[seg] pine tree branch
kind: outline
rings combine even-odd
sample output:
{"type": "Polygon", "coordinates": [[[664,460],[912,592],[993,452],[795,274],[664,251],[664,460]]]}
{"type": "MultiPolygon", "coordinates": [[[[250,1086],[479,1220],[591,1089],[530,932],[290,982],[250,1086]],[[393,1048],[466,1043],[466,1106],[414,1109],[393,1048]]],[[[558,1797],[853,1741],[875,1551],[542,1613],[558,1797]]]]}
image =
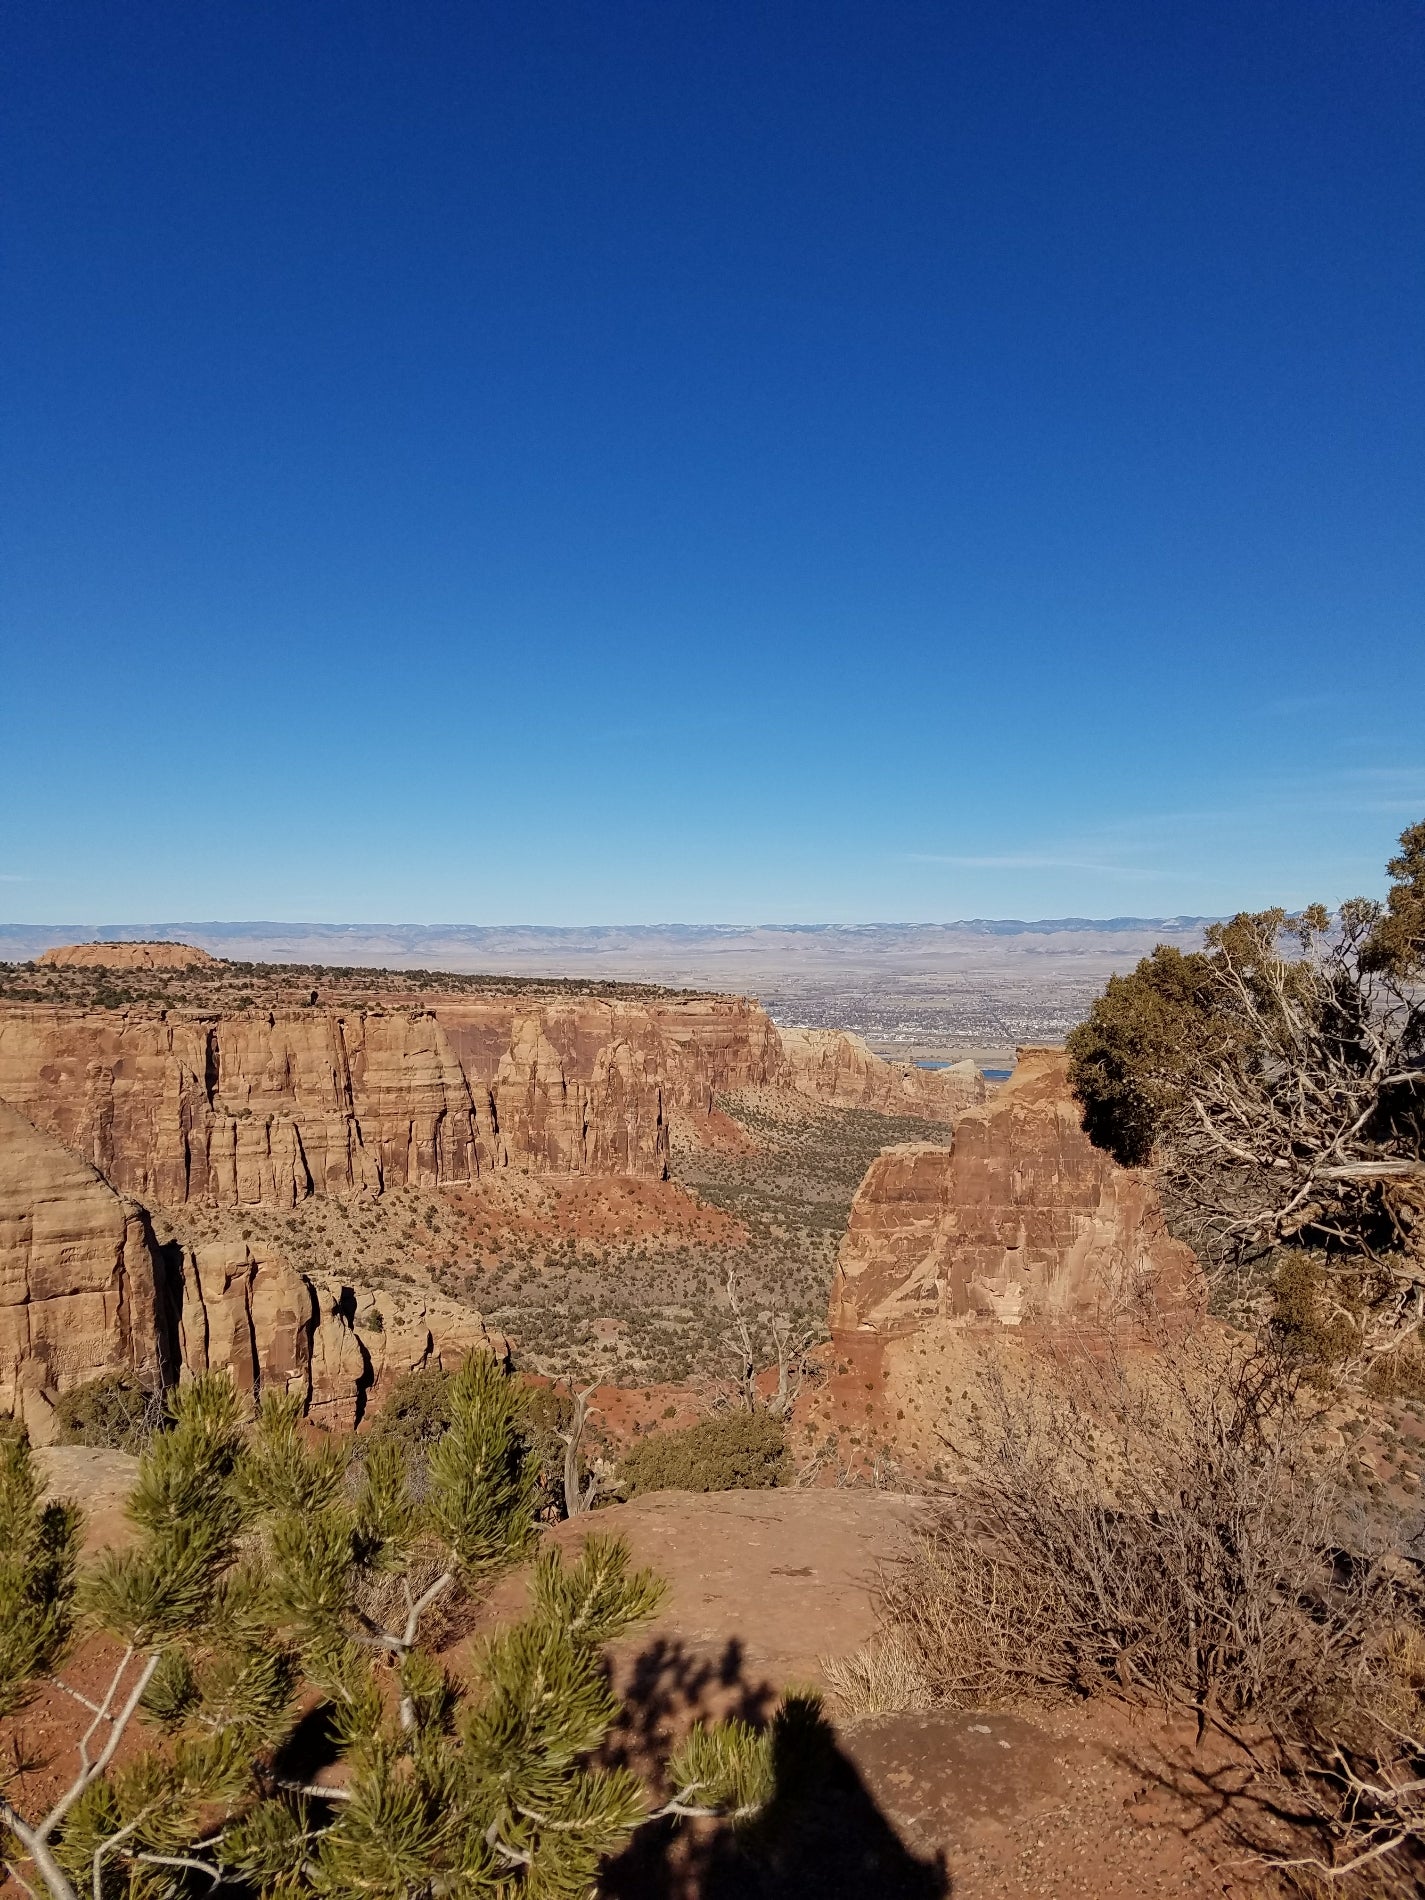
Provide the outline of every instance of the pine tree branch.
{"type": "Polygon", "coordinates": [[[498,1816],[485,1831],[484,1839],[487,1846],[510,1865],[530,1867],[534,1864],[532,1855],[513,1848],[504,1842],[500,1835],[500,1820],[498,1816]]]}
{"type": "Polygon", "coordinates": [[[420,1618],[424,1612],[454,1582],[455,1574],[454,1569],[447,1569],[433,1582],[411,1606],[401,1644],[402,1651],[409,1651],[415,1644],[420,1618]]]}
{"type": "Polygon", "coordinates": [[[352,1792],[344,1787],[302,1782],[278,1776],[269,1776],[272,1785],[290,1793],[328,1802],[348,1802],[354,1799],[352,1792]]]}
{"type": "Polygon", "coordinates": [[[50,1679],[54,1687],[66,1694],[97,1717],[101,1712],[101,1705],[95,1702],[56,1676],[50,1679]]]}
{"type": "Polygon", "coordinates": [[[138,1854],[133,1858],[145,1864],[192,1870],[204,1874],[214,1888],[222,1884],[224,1878],[221,1868],[214,1864],[188,1856],[171,1856],[145,1851],[138,1854]]]}
{"type": "Polygon", "coordinates": [[[152,1811],[154,1803],[142,1809],[130,1822],[100,1843],[92,1858],[92,1890],[93,1900],[102,1900],[103,1860],[125,1840],[133,1835],[152,1811]]]}
{"type": "Polygon", "coordinates": [[[38,1832],[27,1825],[4,1797],[0,1795],[0,1820],[19,1841],[44,1882],[52,1900],[79,1900],[76,1891],[54,1857],[46,1841],[38,1832]]]}
{"type": "MultiPolygon", "coordinates": [[[[59,1799],[36,1831],[38,1840],[47,1841],[55,1828],[86,1788],[107,1769],[159,1663],[160,1652],[155,1651],[147,1660],[122,1709],[110,1719],[110,1734],[103,1748],[93,1764],[86,1763],[68,1790],[59,1799]]],[[[97,1716],[82,1746],[81,1760],[87,1756],[87,1740],[99,1722],[97,1716]]],[[[116,1690],[120,1678],[117,1674],[106,1698],[106,1705],[116,1690]]],[[[126,1652],[124,1668],[134,1652],[131,1646],[126,1652]]]]}
{"type": "Polygon", "coordinates": [[[94,1718],[78,1744],[82,1770],[89,1767],[89,1745],[102,1721],[109,1718],[110,1706],[120,1686],[122,1679],[135,1652],[133,1645],[127,1645],[101,1704],[94,1708],[94,1718]]]}
{"type": "Polygon", "coordinates": [[[20,1874],[12,1861],[5,1859],[2,1863],[9,1877],[26,1894],[30,1896],[30,1900],[40,1900],[37,1892],[20,1874]]]}

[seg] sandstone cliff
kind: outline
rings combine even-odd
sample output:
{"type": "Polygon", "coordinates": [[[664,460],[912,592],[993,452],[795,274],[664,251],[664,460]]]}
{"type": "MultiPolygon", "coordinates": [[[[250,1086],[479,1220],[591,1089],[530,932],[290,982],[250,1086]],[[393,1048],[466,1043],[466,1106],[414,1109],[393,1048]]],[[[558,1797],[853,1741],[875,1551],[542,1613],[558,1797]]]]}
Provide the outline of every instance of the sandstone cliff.
{"type": "Polygon", "coordinates": [[[880,1061],[857,1038],[830,1032],[779,1031],[748,999],[709,997],[646,1002],[489,997],[398,1008],[256,1008],[217,1016],[142,1008],[103,1010],[32,1004],[0,1009],[0,1094],[121,1190],[151,1206],[292,1207],[308,1196],[469,1184],[491,1168],[662,1176],[667,1173],[670,1121],[682,1116],[695,1141],[718,1093],[771,1085],[834,1103],[948,1121],[984,1093],[976,1073],[900,1068],[880,1061]]]}
{"type": "Polygon", "coordinates": [[[450,1371],[472,1350],[493,1351],[503,1357],[509,1348],[501,1335],[488,1331],[479,1313],[426,1288],[360,1291],[331,1276],[301,1274],[281,1257],[252,1242],[218,1241],[174,1251],[182,1284],[178,1315],[178,1348],[184,1373],[226,1367],[242,1392],[254,1395],[275,1389],[299,1393],[310,1417],[327,1427],[350,1428],[358,1421],[368,1393],[392,1377],[438,1365],[450,1371]]]}
{"type": "Polygon", "coordinates": [[[986,1085],[975,1062],[968,1060],[937,1070],[889,1062],[875,1055],[861,1037],[848,1032],[786,1028],[778,1031],[788,1080],[799,1092],[838,1106],[867,1109],[884,1114],[949,1122],[986,1099],[986,1085]]]}
{"type": "Polygon", "coordinates": [[[51,1403],[56,1393],[112,1370],[140,1365],[161,1376],[166,1370],[157,1304],[161,1272],[146,1216],[112,1191],[93,1169],[38,1131],[10,1105],[0,1100],[0,1410],[22,1417],[39,1443],[52,1436],[51,1403]]]}
{"type": "Polygon", "coordinates": [[[214,1020],[122,1010],[80,1011],[35,1006],[0,1012],[0,1094],[122,1190],[150,1204],[293,1205],[307,1195],[474,1179],[495,1140],[488,1100],[479,1112],[462,1069],[438,1023],[427,1013],[246,1012],[214,1020]]]}
{"type": "Polygon", "coordinates": [[[957,1121],[950,1149],[914,1143],[889,1149],[872,1163],[854,1201],[831,1295],[832,1330],[903,1333],[937,1320],[961,1327],[1118,1327],[1153,1309],[1192,1307],[1200,1296],[1199,1276],[1191,1250],[1168,1237],[1154,1184],[1147,1172],[1123,1170],[1086,1138],[1068,1085],[1066,1059],[1060,1050],[1024,1050],[1011,1081],[988,1105],[970,1110],[957,1121]]]}
{"type": "Polygon", "coordinates": [[[358,1294],[335,1280],[306,1277],[277,1254],[244,1240],[214,1241],[190,1248],[157,1244],[145,1210],[122,1198],[89,1166],[34,1126],[11,1105],[0,1100],[0,1410],[23,1417],[37,1443],[53,1438],[52,1404],[59,1393],[109,1372],[132,1369],[161,1384],[211,1368],[226,1368],[246,1395],[274,1389],[298,1393],[310,1414],[322,1424],[354,1425],[366,1394],[381,1378],[434,1363],[451,1367],[471,1349],[506,1351],[504,1340],[487,1331],[479,1314],[433,1292],[415,1289],[360,1296],[366,1325],[357,1331],[358,1294]]]}

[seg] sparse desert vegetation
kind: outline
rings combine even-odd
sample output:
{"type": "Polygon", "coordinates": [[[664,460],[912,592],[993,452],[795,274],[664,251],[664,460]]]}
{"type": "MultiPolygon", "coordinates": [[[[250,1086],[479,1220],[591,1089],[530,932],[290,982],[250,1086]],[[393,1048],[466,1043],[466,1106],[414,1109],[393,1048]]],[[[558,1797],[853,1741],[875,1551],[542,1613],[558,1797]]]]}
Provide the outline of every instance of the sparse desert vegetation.
{"type": "Polygon", "coordinates": [[[167,1211],[157,1224],[165,1236],[192,1244],[236,1236],[264,1244],[305,1272],[346,1278],[360,1290],[434,1287],[472,1306],[509,1338],[521,1369],[552,1379],[638,1386],[724,1380],[737,1374],[737,1354],[729,1344],[728,1275],[760,1336],[759,1315],[774,1315],[801,1341],[825,1339],[827,1295],[851,1200],[872,1156],[895,1141],[948,1141],[945,1125],[808,1103],[778,1091],[720,1100],[719,1109],[737,1138],[718,1149],[675,1139],[671,1182],[614,1177],[495,1176],[468,1190],[397,1189],[377,1197],[310,1197],[290,1211],[253,1207],[233,1212],[193,1206],[167,1211]]]}
{"type": "Polygon", "coordinates": [[[526,1000],[569,999],[593,996],[646,1000],[707,992],[680,990],[644,983],[353,966],[259,962],[223,959],[181,970],[55,966],[33,961],[0,963],[0,1002],[57,1004],[76,1009],[138,1008],[147,1011],[179,1010],[215,1014],[252,1009],[363,1006],[377,1010],[407,1006],[428,999],[514,995],[526,1000]]]}
{"type": "Polygon", "coordinates": [[[700,1223],[693,1206],[667,1198],[669,1214],[644,1234],[592,1246],[572,1237],[551,1243],[532,1237],[507,1246],[462,1283],[467,1297],[514,1342],[521,1364],[548,1376],[634,1385],[725,1379],[737,1372],[736,1351],[729,1348],[728,1274],[732,1274],[748,1314],[774,1313],[809,1342],[826,1338],[827,1294],[852,1197],[872,1157],[888,1144],[910,1140],[946,1142],[949,1131],[942,1125],[809,1104],[771,1092],[721,1099],[718,1106],[744,1137],[733,1152],[674,1142],[674,1184],[725,1218],[721,1223],[700,1223]]]}
{"type": "Polygon", "coordinates": [[[1419,1576],[1421,1513],[1363,1500],[1344,1453],[1321,1445],[1321,1399],[1290,1362],[1241,1342],[1192,1346],[1146,1369],[1084,1364],[1079,1403],[1066,1409],[1061,1392],[987,1389],[957,1482],[930,1516],[912,1555],[886,1573],[881,1634],[856,1654],[827,1660],[840,1705],[854,1715],[898,1708],[1059,1706],[1099,1698],[1183,1713],[1239,1748],[1253,1793],[1245,1840],[1287,1882],[1305,1893],[1414,1894],[1425,1869],[1425,1596],[1419,1576]]]}

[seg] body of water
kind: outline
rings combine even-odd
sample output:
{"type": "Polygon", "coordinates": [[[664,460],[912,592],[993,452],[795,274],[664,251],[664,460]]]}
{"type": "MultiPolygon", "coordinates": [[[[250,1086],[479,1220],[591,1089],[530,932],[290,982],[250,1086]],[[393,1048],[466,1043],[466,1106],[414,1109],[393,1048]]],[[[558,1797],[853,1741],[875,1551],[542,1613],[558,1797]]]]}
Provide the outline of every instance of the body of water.
{"type": "MultiPolygon", "coordinates": [[[[1001,1081],[1009,1079],[1013,1073],[1012,1069],[1003,1069],[987,1068],[980,1071],[987,1081],[1001,1081]]],[[[943,1070],[955,1065],[946,1061],[932,1060],[917,1060],[914,1065],[927,1070],[943,1070]]]]}

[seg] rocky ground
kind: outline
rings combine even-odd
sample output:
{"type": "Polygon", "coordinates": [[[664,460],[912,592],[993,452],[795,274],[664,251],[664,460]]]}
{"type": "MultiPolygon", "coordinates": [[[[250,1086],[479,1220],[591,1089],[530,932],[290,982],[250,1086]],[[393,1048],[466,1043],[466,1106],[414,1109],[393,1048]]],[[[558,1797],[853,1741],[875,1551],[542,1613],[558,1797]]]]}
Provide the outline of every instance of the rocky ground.
{"type": "MultiPolygon", "coordinates": [[[[849,1716],[829,1697],[830,1743],[817,1794],[760,1839],[738,1842],[721,1826],[651,1833],[609,1871],[603,1891],[632,1900],[818,1900],[855,1895],[857,1900],[1051,1900],[1078,1893],[1106,1900],[1266,1896],[1281,1891],[1256,1855],[1290,1838],[1246,1792],[1246,1763],[1212,1742],[1197,1752],[1191,1727],[1100,1702],[1065,1710],[945,1710],[849,1716]]],[[[805,1684],[825,1689],[824,1661],[859,1649],[875,1632],[877,1579],[913,1539],[923,1500],[865,1489],[651,1496],[597,1514],[597,1529],[625,1535],[637,1561],[655,1567],[670,1587],[658,1619],[614,1655],[615,1676],[629,1707],[613,1756],[647,1768],[694,1720],[736,1713],[764,1720],[784,1687],[805,1684]]],[[[499,1587],[487,1613],[492,1619],[519,1614],[525,1585],[515,1576],[499,1587]]],[[[568,1547],[585,1534],[577,1521],[548,1533],[568,1547]]]]}
{"type": "MultiPolygon", "coordinates": [[[[826,1705],[830,1723],[809,1796],[782,1800],[762,1834],[740,1837],[720,1824],[651,1829],[607,1872],[601,1891],[633,1900],[941,1900],[1053,1900],[1076,1893],[1111,1900],[1265,1896],[1279,1892],[1256,1853],[1289,1837],[1245,1791],[1245,1764],[1218,1747],[1195,1751],[1190,1732],[1157,1716],[1095,1702],[1066,1710],[950,1710],[847,1716],[831,1698],[826,1705]]],[[[735,1712],[760,1722],[787,1685],[824,1685],[823,1659],[856,1650],[875,1632],[877,1579],[913,1538],[921,1501],[881,1491],[791,1491],[694,1496],[665,1492],[597,1514],[597,1529],[625,1535],[637,1562],[654,1566],[670,1586],[656,1621],[615,1651],[613,1673],[628,1706],[608,1752],[656,1778],[655,1763],[693,1720],[735,1712]]],[[[26,1803],[38,1802],[62,1771],[84,1711],[54,1692],[7,1725],[6,1744],[22,1729],[33,1760],[26,1772],[26,1803]]],[[[122,1533],[101,1515],[133,1465],[110,1454],[46,1453],[51,1487],[84,1497],[92,1509],[91,1550],[122,1533]]],[[[445,1658],[456,1672],[482,1628],[521,1613],[526,1583],[520,1573],[505,1579],[445,1658]]],[[[98,1683],[112,1660],[102,1644],[88,1643],[65,1673],[81,1694],[98,1683]]],[[[584,1528],[578,1521],[544,1534],[577,1545],[584,1528]]]]}

